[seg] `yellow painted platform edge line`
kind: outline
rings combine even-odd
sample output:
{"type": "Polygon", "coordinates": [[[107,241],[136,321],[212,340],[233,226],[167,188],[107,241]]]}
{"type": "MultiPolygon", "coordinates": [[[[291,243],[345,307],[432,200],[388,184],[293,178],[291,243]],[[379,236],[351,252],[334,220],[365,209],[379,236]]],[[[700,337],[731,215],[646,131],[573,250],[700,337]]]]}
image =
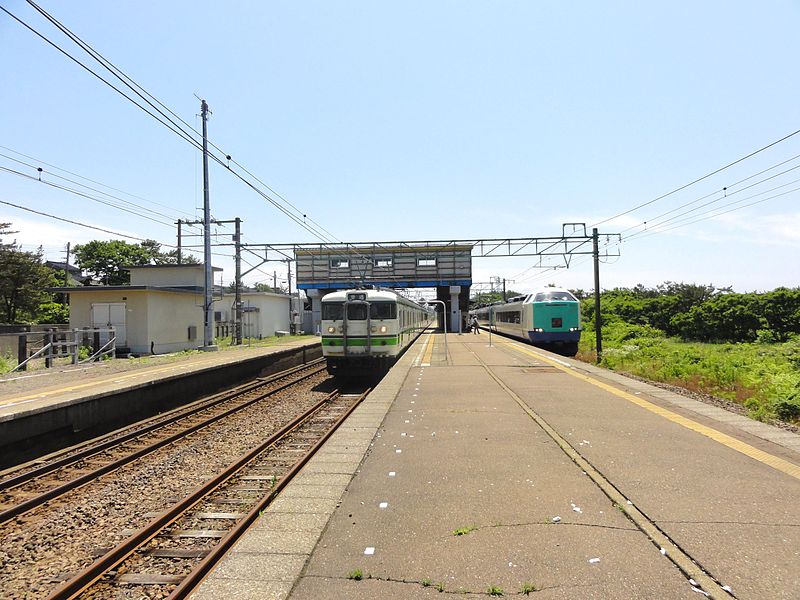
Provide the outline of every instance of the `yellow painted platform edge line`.
{"type": "Polygon", "coordinates": [[[561,362],[521,346],[508,344],[513,348],[545,362],[570,375],[604,390],[614,395],[637,405],[668,420],[707,437],[721,444],[788,475],[800,480],[800,466],[756,448],[735,438],[636,396],[593,378],[577,371],[571,366],[564,366],[561,362]]]}
{"type": "Polygon", "coordinates": [[[35,394],[10,398],[4,401],[0,401],[0,408],[4,406],[12,406],[23,401],[39,399],[58,394],[94,386],[98,386],[136,377],[143,377],[168,371],[177,369],[188,365],[175,364],[168,367],[163,367],[152,370],[140,370],[136,372],[96,381],[53,389],[35,394]]]}
{"type": "Polygon", "coordinates": [[[431,359],[433,350],[433,334],[429,334],[427,339],[422,361],[422,366],[430,366],[431,359]]]}
{"type": "MultiPolygon", "coordinates": [[[[161,367],[153,368],[146,367],[142,369],[129,373],[103,379],[96,381],[53,389],[45,389],[39,393],[9,398],[5,400],[0,400],[0,408],[16,405],[25,401],[45,398],[53,395],[106,384],[137,377],[144,377],[169,371],[189,368],[195,366],[203,367],[202,363],[187,361],[161,367]]],[[[302,345],[293,343],[284,345],[289,348],[302,345]]],[[[215,365],[220,363],[212,363],[215,365]]]]}

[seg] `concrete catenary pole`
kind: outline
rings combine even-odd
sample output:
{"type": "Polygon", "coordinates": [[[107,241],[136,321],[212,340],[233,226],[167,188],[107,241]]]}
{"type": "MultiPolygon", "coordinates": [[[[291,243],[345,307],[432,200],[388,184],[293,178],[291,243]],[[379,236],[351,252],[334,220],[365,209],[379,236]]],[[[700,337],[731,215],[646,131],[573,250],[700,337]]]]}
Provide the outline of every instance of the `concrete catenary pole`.
{"type": "Polygon", "coordinates": [[[602,322],[600,308],[600,289],[599,266],[599,236],[597,228],[593,228],[592,238],[593,242],[594,283],[595,330],[596,336],[596,359],[599,364],[602,357],[602,322]]]}
{"type": "Polygon", "coordinates": [[[212,329],[213,323],[212,305],[213,301],[213,286],[211,256],[210,209],[209,190],[208,157],[207,130],[207,119],[210,111],[205,100],[201,100],[201,109],[203,144],[203,169],[204,191],[204,309],[204,337],[203,350],[216,350],[212,329]]]}
{"type": "Polygon", "coordinates": [[[241,219],[238,217],[235,218],[235,345],[242,345],[242,300],[241,295],[242,291],[241,270],[241,219]]]}

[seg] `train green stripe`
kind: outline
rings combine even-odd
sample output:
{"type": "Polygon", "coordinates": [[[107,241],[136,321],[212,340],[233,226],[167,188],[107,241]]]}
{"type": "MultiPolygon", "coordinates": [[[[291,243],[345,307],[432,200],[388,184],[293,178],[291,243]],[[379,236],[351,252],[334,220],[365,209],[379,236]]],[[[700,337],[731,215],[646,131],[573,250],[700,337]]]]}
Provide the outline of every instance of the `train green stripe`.
{"type": "MultiPolygon", "coordinates": [[[[371,336],[371,346],[390,346],[398,344],[398,336],[371,336]]],[[[343,346],[343,338],[338,336],[336,337],[328,337],[322,336],[322,346],[343,346]]],[[[367,346],[367,337],[347,337],[347,347],[367,346]]]]}

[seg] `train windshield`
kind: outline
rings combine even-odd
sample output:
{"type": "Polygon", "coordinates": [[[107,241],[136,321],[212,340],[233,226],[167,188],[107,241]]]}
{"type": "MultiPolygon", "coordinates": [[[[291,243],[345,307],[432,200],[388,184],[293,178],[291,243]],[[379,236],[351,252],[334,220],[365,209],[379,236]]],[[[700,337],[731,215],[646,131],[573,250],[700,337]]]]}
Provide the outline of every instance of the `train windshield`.
{"type": "Polygon", "coordinates": [[[577,302],[576,298],[571,293],[564,291],[551,291],[547,292],[540,292],[535,295],[534,302],[541,302],[562,301],[577,302]]]}
{"type": "Polygon", "coordinates": [[[380,320],[393,319],[397,319],[397,305],[392,302],[372,302],[370,306],[370,318],[380,320]]]}
{"type": "Polygon", "coordinates": [[[342,320],[344,312],[343,303],[337,303],[330,302],[322,304],[322,320],[342,320]]]}
{"type": "Polygon", "coordinates": [[[347,320],[366,320],[367,316],[367,310],[368,304],[349,304],[347,307],[347,320]]]}

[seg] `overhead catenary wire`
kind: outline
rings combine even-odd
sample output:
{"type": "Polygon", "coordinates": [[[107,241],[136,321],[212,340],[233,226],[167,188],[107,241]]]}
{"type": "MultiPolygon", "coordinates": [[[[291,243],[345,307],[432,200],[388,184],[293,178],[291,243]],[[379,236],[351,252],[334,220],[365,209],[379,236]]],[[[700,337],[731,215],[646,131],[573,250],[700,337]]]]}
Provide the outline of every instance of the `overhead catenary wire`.
{"type": "Polygon", "coordinates": [[[602,220],[592,225],[594,227],[631,213],[644,207],[652,204],[709,178],[766,150],[791,138],[800,133],[800,129],[798,129],[762,147],[707,174],[693,180],[649,201],[640,204],[632,208],[602,220]]]}
{"type": "MultiPolygon", "coordinates": [[[[199,136],[197,131],[128,76],[34,2],[27,0],[30,5],[131,90],[159,115],[154,114],[129,95],[87,66],[42,34],[1,6],[3,11],[100,80],[196,148],[202,150],[200,142],[194,139],[189,131],[199,136]],[[178,119],[183,126],[177,123],[145,97],[145,94],[178,119]]],[[[335,243],[321,231],[328,231],[318,225],[281,196],[282,200],[291,206],[297,214],[297,217],[270,196],[245,179],[242,175],[233,170],[228,163],[214,153],[208,152],[209,157],[232,173],[297,224],[322,241],[329,244],[335,243]],[[308,225],[307,220],[314,222],[316,227],[308,225]],[[301,214],[304,220],[299,219],[301,214]]],[[[264,183],[243,167],[238,162],[234,161],[245,172],[266,187],[264,183]]],[[[222,152],[213,142],[213,147],[222,152]]],[[[231,155],[225,154],[226,159],[231,155]]]]}
{"type": "MultiPolygon", "coordinates": [[[[625,241],[635,239],[644,233],[653,231],[668,223],[678,220],[678,222],[689,220],[699,215],[694,215],[684,219],[680,218],[722,201],[793,171],[800,169],[800,165],[789,168],[739,189],[733,189],[742,184],[782,166],[799,159],[800,155],[794,155],[757,172],[667,211],[624,229],[619,233],[624,234],[629,231],[643,227],[647,229],[637,231],[625,237],[625,241]],[[718,197],[667,219],[662,218],[714,196],[718,197]]],[[[520,279],[524,275],[534,269],[551,269],[540,265],[534,264],[515,274],[510,278],[525,281],[543,276],[539,271],[532,276],[520,279]]],[[[794,180],[735,202],[724,204],[723,207],[733,205],[795,183],[799,180],[794,180]]],[[[578,261],[573,267],[582,264],[586,261],[578,261]]],[[[708,211],[700,214],[709,214],[708,211]]]]}
{"type": "Polygon", "coordinates": [[[719,198],[700,205],[691,210],[698,210],[706,206],[730,197],[795,170],[800,169],[800,165],[785,170],[781,172],[739,189],[737,190],[732,189],[741,184],[778,167],[800,158],[800,154],[752,175],[691,201],[678,206],[655,217],[650,218],[636,225],[628,227],[621,232],[622,233],[647,225],[652,226],[653,222],[665,216],[714,196],[715,195],[721,195],[719,198]]]}

